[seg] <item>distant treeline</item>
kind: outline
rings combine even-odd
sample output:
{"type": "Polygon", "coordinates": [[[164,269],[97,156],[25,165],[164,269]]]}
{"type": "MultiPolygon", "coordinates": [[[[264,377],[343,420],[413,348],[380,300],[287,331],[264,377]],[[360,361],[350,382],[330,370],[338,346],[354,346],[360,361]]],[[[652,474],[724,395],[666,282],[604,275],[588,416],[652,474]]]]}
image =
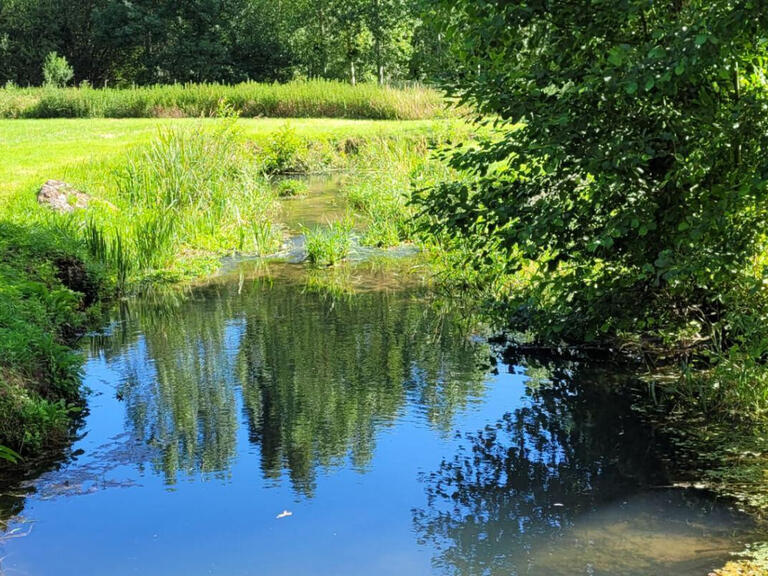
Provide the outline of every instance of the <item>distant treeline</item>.
{"type": "Polygon", "coordinates": [[[0,0],[0,84],[14,83],[23,87],[43,83],[42,64],[51,51],[65,56],[74,69],[73,83],[87,82],[100,87],[182,82],[286,81],[298,78],[325,78],[352,82],[367,81],[392,82],[429,79],[447,68],[442,55],[440,35],[430,29],[420,15],[420,0],[0,0]]]}
{"type": "Polygon", "coordinates": [[[124,88],[97,89],[90,87],[0,88],[0,118],[88,118],[195,117],[217,115],[225,105],[242,117],[320,117],[402,120],[427,119],[454,114],[455,110],[448,109],[440,93],[433,89],[421,86],[397,88],[372,84],[351,85],[333,80],[309,80],[284,83],[262,83],[250,82],[233,85],[213,84],[179,84],[124,88]]]}

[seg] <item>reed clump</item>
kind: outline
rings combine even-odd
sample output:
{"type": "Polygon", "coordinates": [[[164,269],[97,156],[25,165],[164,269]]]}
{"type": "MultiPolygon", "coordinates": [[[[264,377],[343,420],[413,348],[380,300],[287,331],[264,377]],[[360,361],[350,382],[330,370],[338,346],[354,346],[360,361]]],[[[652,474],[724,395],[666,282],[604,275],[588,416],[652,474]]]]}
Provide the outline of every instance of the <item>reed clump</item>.
{"type": "Polygon", "coordinates": [[[311,118],[340,118],[404,120],[427,119],[450,115],[441,96],[436,90],[421,86],[398,88],[367,84],[351,85],[337,81],[312,80],[277,84],[249,82],[235,85],[211,84],[181,84],[118,88],[95,88],[88,86],[73,88],[30,88],[8,87],[0,89],[0,118],[139,118],[162,117],[169,118],[209,116],[215,113],[220,101],[226,100],[241,117],[311,118]]]}
{"type": "Polygon", "coordinates": [[[242,142],[234,119],[225,119],[213,126],[167,127],[160,130],[154,140],[130,154],[124,166],[116,171],[116,192],[113,205],[98,208],[84,225],[83,237],[92,257],[111,266],[115,272],[118,286],[126,286],[130,280],[157,273],[172,273],[179,261],[192,268],[225,253],[242,252],[262,254],[277,250],[281,233],[275,222],[277,195],[256,170],[242,142]]]}
{"type": "Polygon", "coordinates": [[[340,221],[330,223],[326,225],[310,229],[305,229],[304,234],[306,243],[307,257],[309,262],[318,266],[333,266],[345,260],[350,254],[352,247],[352,237],[354,225],[353,219],[349,216],[340,221]]]}

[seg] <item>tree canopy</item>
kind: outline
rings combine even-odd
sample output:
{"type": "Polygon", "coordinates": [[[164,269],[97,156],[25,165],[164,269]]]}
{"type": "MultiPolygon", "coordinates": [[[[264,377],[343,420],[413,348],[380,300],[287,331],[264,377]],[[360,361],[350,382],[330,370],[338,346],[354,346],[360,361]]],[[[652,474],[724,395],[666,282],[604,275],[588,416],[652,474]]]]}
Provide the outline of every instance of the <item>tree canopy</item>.
{"type": "Polygon", "coordinates": [[[507,272],[526,267],[540,290],[516,306],[516,312],[556,337],[577,339],[649,324],[661,312],[690,319],[693,309],[703,322],[720,323],[727,291],[743,284],[765,238],[768,165],[768,86],[765,75],[768,40],[768,6],[762,0],[621,0],[503,2],[496,0],[431,0],[438,26],[457,61],[457,75],[447,88],[483,116],[495,118],[497,135],[471,149],[459,150],[451,159],[465,177],[432,189],[420,199],[432,219],[432,228],[470,245],[471,264],[483,264],[503,252],[502,265],[507,272]]]}
{"type": "Polygon", "coordinates": [[[416,0],[132,0],[3,0],[0,4],[0,83],[41,84],[43,61],[48,53],[59,52],[73,65],[76,82],[88,81],[94,84],[139,84],[196,81],[282,81],[297,77],[390,81],[423,78],[432,65],[431,41],[419,19],[416,0]]]}

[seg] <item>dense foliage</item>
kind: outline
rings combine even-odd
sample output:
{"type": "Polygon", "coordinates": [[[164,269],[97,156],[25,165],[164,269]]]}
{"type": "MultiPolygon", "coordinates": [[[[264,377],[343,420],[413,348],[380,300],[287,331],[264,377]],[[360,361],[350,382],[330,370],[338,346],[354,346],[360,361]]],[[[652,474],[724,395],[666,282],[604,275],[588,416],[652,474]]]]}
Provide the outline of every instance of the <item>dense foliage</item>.
{"type": "Polygon", "coordinates": [[[71,414],[80,402],[80,380],[81,356],[72,350],[71,345],[85,328],[86,309],[98,298],[102,285],[98,268],[84,264],[79,243],[71,239],[65,231],[42,219],[34,228],[0,221],[0,459],[15,460],[15,451],[34,452],[45,446],[66,439],[71,414]]]}
{"type": "Polygon", "coordinates": [[[768,158],[768,86],[765,75],[768,46],[768,6],[760,0],[583,2],[577,1],[510,3],[487,0],[433,0],[439,24],[460,63],[457,81],[448,87],[481,114],[497,116],[497,137],[453,155],[452,163],[465,171],[465,178],[432,189],[420,200],[433,218],[432,227],[468,247],[468,264],[490,265],[494,273],[524,271],[529,289],[512,293],[513,314],[552,340],[580,341],[628,331],[658,333],[658,326],[685,328],[692,341],[705,339],[716,347],[736,341],[743,334],[765,324],[761,257],[766,229],[768,158]]]}
{"type": "Polygon", "coordinates": [[[41,84],[43,61],[49,53],[57,51],[74,67],[76,83],[87,81],[98,86],[184,82],[283,81],[298,77],[385,81],[422,78],[436,68],[434,39],[418,19],[415,0],[160,0],[3,0],[0,4],[0,84],[10,81],[23,86],[41,84]]]}

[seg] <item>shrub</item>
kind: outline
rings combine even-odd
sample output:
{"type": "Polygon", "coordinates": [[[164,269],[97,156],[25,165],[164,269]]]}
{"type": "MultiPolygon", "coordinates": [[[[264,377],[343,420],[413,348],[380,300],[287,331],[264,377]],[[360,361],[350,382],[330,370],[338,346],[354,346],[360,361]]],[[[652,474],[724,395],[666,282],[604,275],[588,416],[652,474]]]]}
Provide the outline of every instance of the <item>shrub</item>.
{"type": "Polygon", "coordinates": [[[272,174],[301,173],[306,169],[305,161],[307,154],[307,144],[287,122],[266,140],[263,149],[258,156],[258,160],[265,173],[272,174]]]}
{"type": "Polygon", "coordinates": [[[475,240],[477,264],[483,264],[491,237],[505,253],[510,274],[533,259],[540,264],[537,287],[514,303],[522,322],[536,322],[544,339],[574,342],[607,338],[660,321],[685,326],[701,310],[707,322],[725,328],[722,301],[734,279],[762,249],[762,239],[768,231],[768,197],[766,193],[768,133],[768,92],[760,63],[768,56],[763,38],[768,22],[768,13],[750,0],[728,0],[650,3],[630,0],[618,8],[610,3],[597,3],[587,19],[582,17],[583,5],[576,0],[557,2],[551,10],[517,3],[497,14],[491,0],[437,0],[452,17],[444,22],[448,45],[455,46],[459,81],[450,87],[456,96],[480,113],[496,115],[500,128],[495,136],[454,154],[452,164],[465,172],[465,178],[434,188],[419,200],[432,217],[432,231],[475,240]]]}
{"type": "Polygon", "coordinates": [[[60,88],[65,86],[71,81],[74,76],[74,71],[64,56],[60,56],[55,52],[50,52],[45,58],[42,71],[45,86],[60,88]]]}

